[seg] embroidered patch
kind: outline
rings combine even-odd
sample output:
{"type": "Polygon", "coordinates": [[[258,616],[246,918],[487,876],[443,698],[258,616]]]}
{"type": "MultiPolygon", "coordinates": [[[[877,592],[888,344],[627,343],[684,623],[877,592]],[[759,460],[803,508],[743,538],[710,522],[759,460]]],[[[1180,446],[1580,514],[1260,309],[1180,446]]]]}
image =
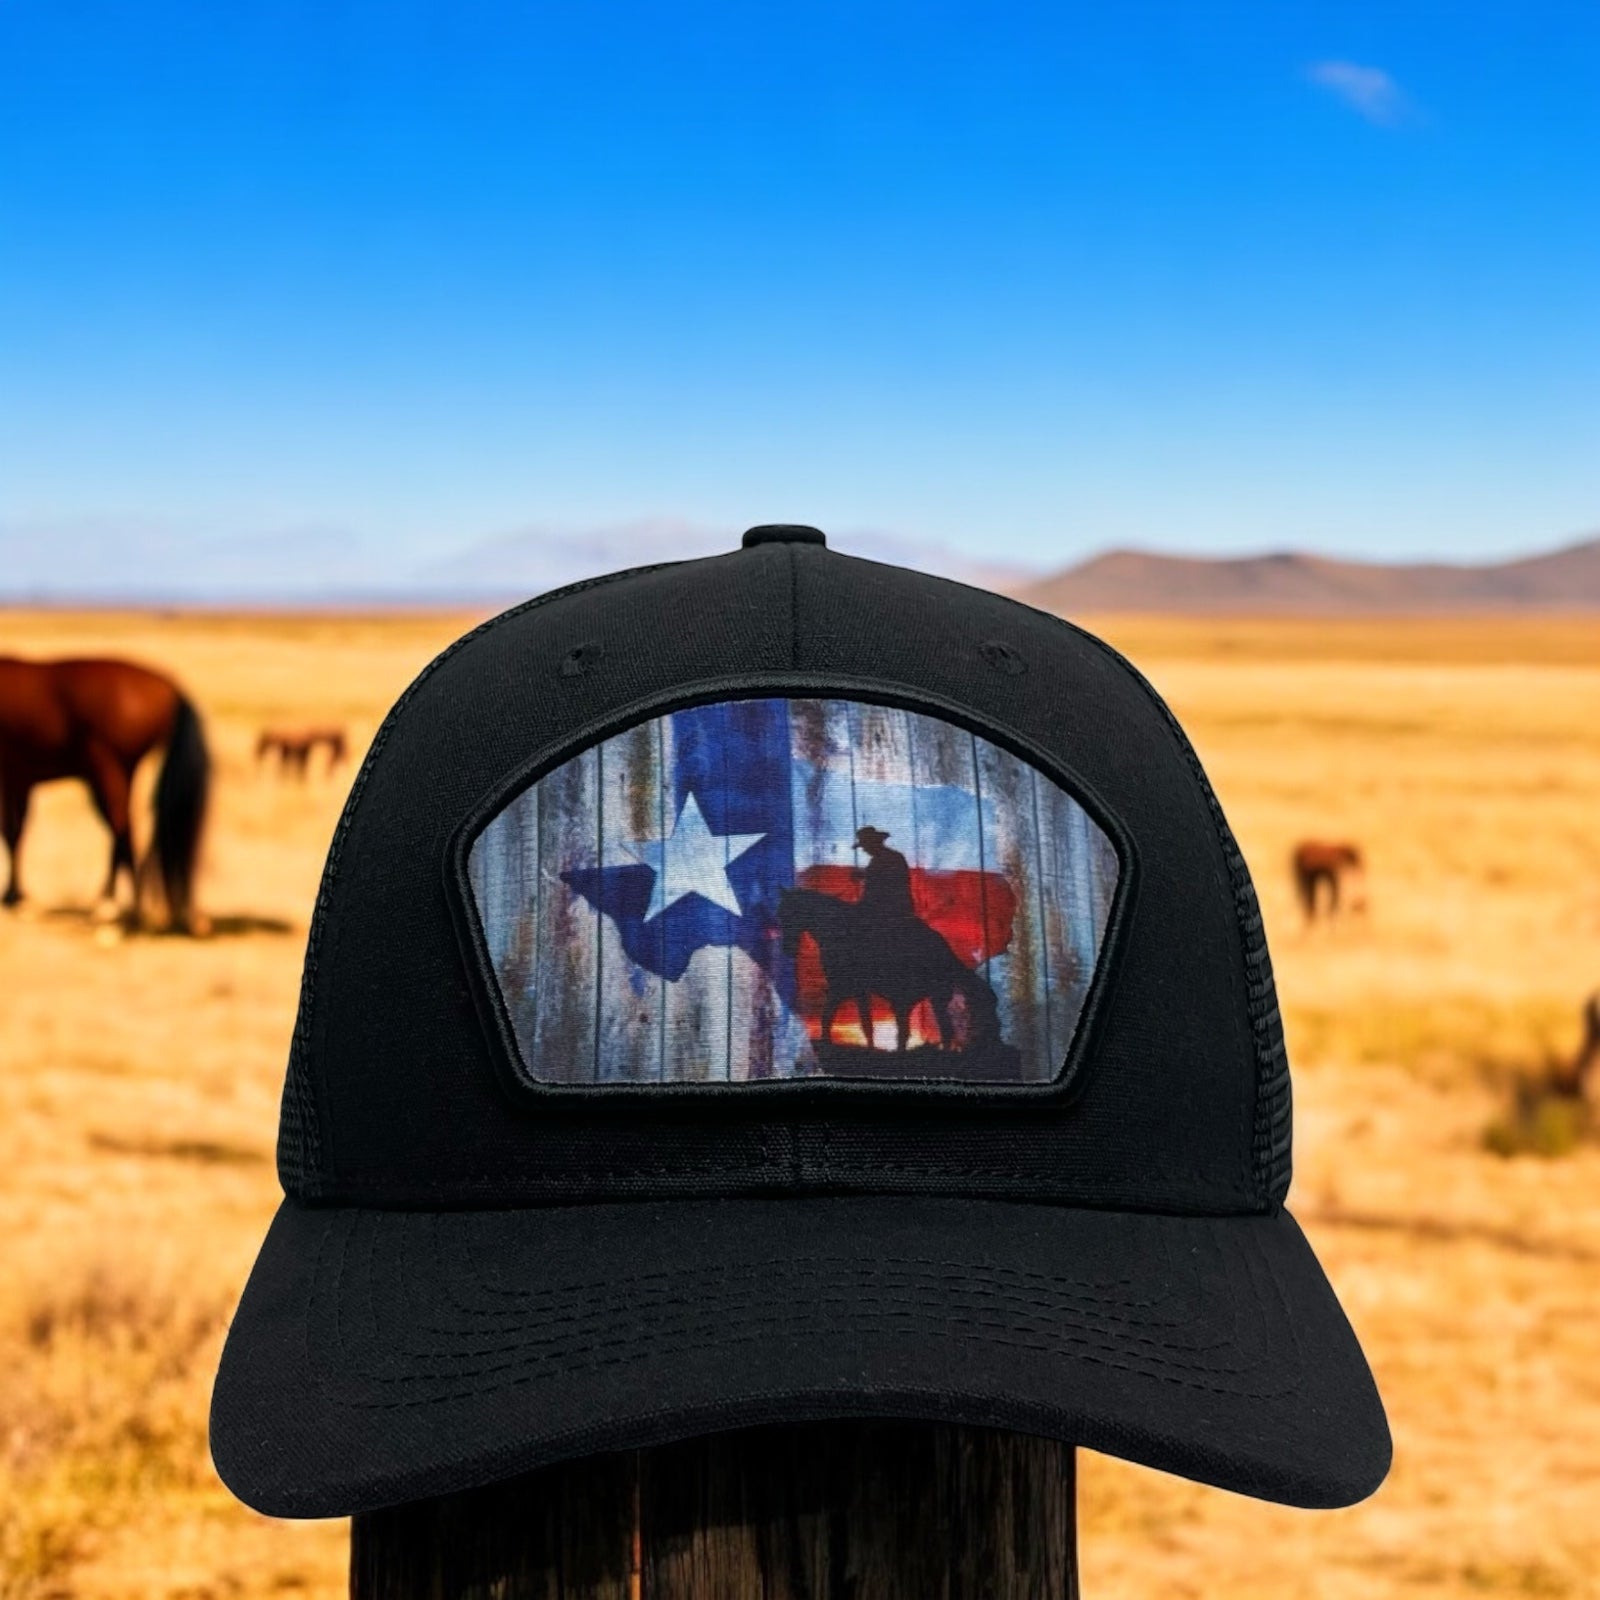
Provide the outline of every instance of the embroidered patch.
{"type": "Polygon", "coordinates": [[[843,700],[764,698],[697,706],[645,722],[572,757],[510,802],[478,836],[469,854],[468,879],[506,1011],[526,1072],[537,1084],[678,1083],[813,1078],[1040,1085],[1061,1073],[1099,958],[1120,868],[1112,842],[1072,797],[1028,763],[969,731],[917,712],[843,700]]]}

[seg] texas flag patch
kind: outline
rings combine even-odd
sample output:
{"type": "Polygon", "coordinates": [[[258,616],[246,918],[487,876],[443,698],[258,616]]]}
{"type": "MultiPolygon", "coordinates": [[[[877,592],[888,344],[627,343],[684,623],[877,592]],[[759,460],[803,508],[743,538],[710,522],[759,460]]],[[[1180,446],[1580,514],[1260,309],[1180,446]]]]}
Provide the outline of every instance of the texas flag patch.
{"type": "Polygon", "coordinates": [[[539,1084],[684,1083],[830,1078],[1009,1084],[1050,1082],[1061,1073],[1099,959],[1120,870],[1115,848],[1078,802],[1029,763],[966,729],[919,712],[841,699],[762,698],[702,704],[647,721],[575,755],[507,803],[472,843],[467,870],[484,940],[525,1075],[539,1084]]]}

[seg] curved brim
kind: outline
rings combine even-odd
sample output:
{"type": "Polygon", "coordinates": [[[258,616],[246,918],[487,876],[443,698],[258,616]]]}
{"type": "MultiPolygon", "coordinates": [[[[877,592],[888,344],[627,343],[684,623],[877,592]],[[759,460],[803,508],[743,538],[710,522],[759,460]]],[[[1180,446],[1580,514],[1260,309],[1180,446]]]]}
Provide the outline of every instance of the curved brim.
{"type": "Polygon", "coordinates": [[[267,1236],[227,1342],[212,1404],[212,1452],[222,1478],[246,1503],[275,1516],[331,1516],[453,1492],[571,1457],[754,1425],[845,1418],[906,1418],[1003,1428],[1065,1440],[1248,1495],[1309,1507],[1345,1506],[1373,1492],[1389,1468],[1391,1445],[1383,1409],[1361,1350],[1305,1238],[1288,1213],[1203,1219],[913,1195],[656,1202],[452,1213],[310,1208],[286,1201],[267,1236]]]}

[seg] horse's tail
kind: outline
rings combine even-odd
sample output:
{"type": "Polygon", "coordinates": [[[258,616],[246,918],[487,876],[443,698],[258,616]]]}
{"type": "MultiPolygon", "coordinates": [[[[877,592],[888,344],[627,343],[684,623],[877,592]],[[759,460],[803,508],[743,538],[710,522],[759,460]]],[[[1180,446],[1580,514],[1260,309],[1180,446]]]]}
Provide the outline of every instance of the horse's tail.
{"type": "Polygon", "coordinates": [[[975,1036],[988,1040],[999,1039],[998,999],[993,988],[980,974],[967,968],[962,963],[954,985],[968,1003],[969,1026],[975,1036]]]}
{"type": "Polygon", "coordinates": [[[151,851],[173,923],[187,931],[191,928],[193,888],[210,787],[211,761],[199,713],[180,691],[163,764],[153,793],[154,827],[151,851]]]}

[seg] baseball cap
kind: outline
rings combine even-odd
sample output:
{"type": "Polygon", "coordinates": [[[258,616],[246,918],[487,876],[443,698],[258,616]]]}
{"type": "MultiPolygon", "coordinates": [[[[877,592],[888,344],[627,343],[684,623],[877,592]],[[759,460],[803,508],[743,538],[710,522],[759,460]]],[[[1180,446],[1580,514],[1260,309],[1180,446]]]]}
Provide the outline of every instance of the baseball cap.
{"type": "Polygon", "coordinates": [[[1245,863],[1188,740],[1149,684],[1106,644],[1070,624],[993,593],[831,551],[816,529],[768,525],[727,554],[605,576],[532,599],[467,634],[420,674],[379,729],[336,829],[311,927],[280,1120],[279,1165],[284,1193],[229,1332],[214,1393],[210,1436],[218,1472],[243,1501],[277,1516],[332,1516],[461,1490],[567,1458],[746,1426],[859,1417],[921,1419],[1053,1436],[1242,1493],[1308,1507],[1352,1504],[1380,1484],[1392,1449],[1382,1406],[1356,1338],[1284,1200],[1290,1181],[1291,1086],[1262,920],[1245,863]]]}

